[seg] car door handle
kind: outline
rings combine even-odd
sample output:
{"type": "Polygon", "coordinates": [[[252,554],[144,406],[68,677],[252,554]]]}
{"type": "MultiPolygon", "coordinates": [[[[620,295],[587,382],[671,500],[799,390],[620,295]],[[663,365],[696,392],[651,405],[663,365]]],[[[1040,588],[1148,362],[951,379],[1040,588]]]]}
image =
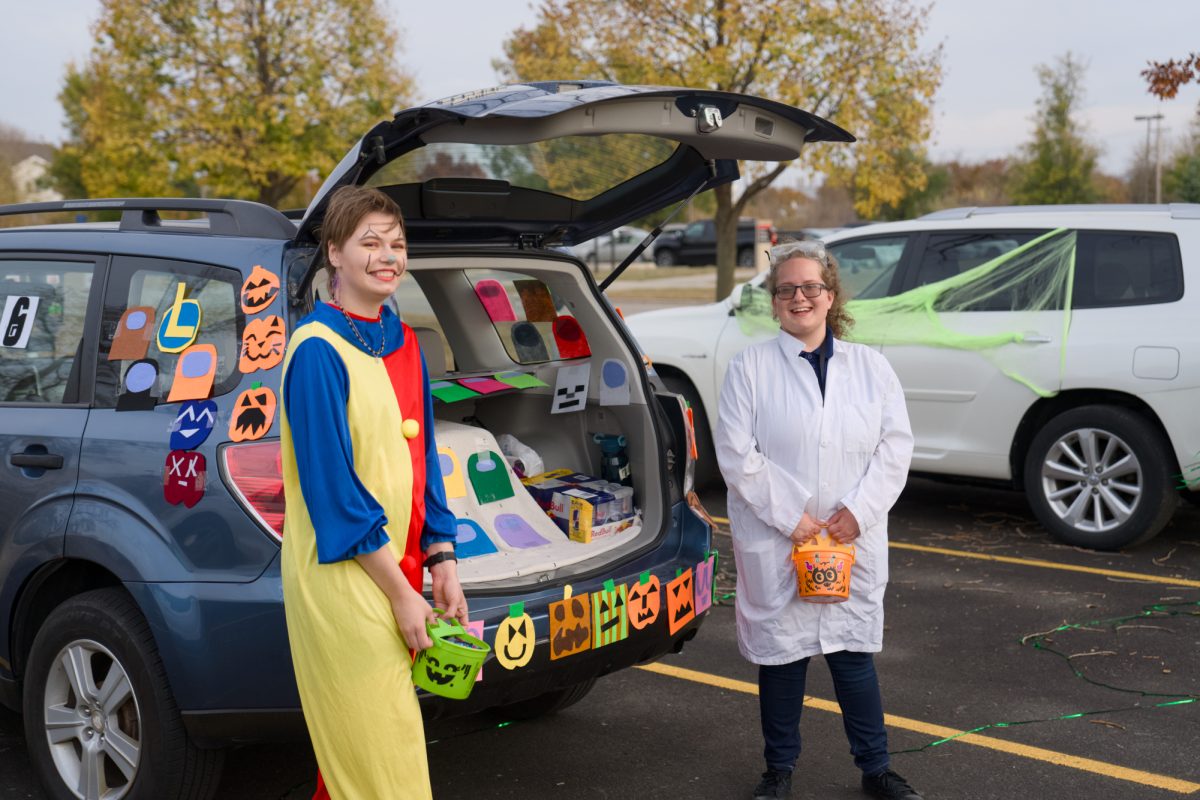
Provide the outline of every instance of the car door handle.
{"type": "Polygon", "coordinates": [[[64,464],[63,456],[57,454],[15,453],[10,456],[10,462],[13,466],[46,469],[61,469],[64,464]]]}
{"type": "Polygon", "coordinates": [[[1051,337],[1035,333],[1027,333],[1022,335],[1021,342],[1032,344],[1051,343],[1051,337]]]}

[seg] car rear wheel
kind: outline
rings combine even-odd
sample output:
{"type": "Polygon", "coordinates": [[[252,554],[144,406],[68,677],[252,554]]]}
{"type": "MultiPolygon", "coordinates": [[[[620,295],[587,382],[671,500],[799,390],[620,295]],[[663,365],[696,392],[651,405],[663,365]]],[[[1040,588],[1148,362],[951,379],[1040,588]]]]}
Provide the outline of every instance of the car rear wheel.
{"type": "Polygon", "coordinates": [[[675,252],[671,249],[656,249],[654,253],[654,260],[656,265],[660,267],[668,267],[676,265],[677,261],[675,252]]]}
{"type": "Polygon", "coordinates": [[[719,483],[721,479],[711,435],[711,430],[703,404],[694,386],[685,376],[669,373],[661,373],[661,378],[667,389],[682,396],[693,409],[693,417],[698,455],[694,481],[697,490],[709,488],[719,483]]]}
{"type": "Polygon", "coordinates": [[[33,767],[47,795],[56,800],[204,800],[215,795],[224,757],[223,751],[197,749],[188,739],[148,626],[132,599],[120,589],[110,588],[85,593],[65,601],[49,615],[34,640],[25,676],[23,706],[26,739],[33,767]]]}
{"type": "Polygon", "coordinates": [[[1167,524],[1177,506],[1178,497],[1170,478],[1169,448],[1159,431],[1138,414],[1127,409],[1105,406],[1087,406],[1067,411],[1051,419],[1034,437],[1025,460],[1024,484],[1033,512],[1053,536],[1070,545],[1099,549],[1116,549],[1150,540],[1167,524]]]}
{"type": "Polygon", "coordinates": [[[1200,508],[1200,490],[1185,490],[1180,492],[1180,495],[1189,503],[1200,508]]]}

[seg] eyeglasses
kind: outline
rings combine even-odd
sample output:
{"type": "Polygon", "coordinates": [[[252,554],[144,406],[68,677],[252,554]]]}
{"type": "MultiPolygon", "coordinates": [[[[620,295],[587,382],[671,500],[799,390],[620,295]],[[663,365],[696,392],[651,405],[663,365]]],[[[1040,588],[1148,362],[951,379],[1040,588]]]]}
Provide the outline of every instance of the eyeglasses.
{"type": "Polygon", "coordinates": [[[823,291],[828,290],[829,287],[821,283],[806,283],[801,285],[787,284],[783,284],[774,288],[774,296],[779,299],[786,300],[790,300],[794,298],[797,290],[801,292],[803,296],[810,299],[814,299],[820,296],[823,291]]]}

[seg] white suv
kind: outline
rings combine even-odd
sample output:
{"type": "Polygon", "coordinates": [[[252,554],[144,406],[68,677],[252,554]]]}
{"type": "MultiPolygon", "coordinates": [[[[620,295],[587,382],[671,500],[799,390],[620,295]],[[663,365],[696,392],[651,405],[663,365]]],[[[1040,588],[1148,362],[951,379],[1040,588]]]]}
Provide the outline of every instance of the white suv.
{"type": "MultiPolygon", "coordinates": [[[[1169,521],[1181,493],[1194,503],[1200,500],[1200,222],[1200,204],[1164,206],[1062,206],[949,209],[910,221],[855,228],[828,236],[825,243],[839,261],[844,289],[857,300],[892,298],[944,281],[961,285],[961,275],[1057,230],[1072,240],[1061,300],[1028,307],[1025,286],[1009,287],[1008,293],[948,311],[932,305],[937,327],[952,333],[951,340],[993,343],[984,349],[896,341],[897,326],[873,324],[864,336],[887,356],[904,386],[916,441],[913,472],[1004,482],[1025,490],[1034,513],[1053,535],[1070,544],[1103,549],[1117,548],[1150,539],[1169,521]]],[[[709,426],[729,357],[749,344],[772,335],[764,325],[746,325],[745,309],[761,305],[761,274],[717,304],[632,315],[627,323],[667,384],[686,395],[709,426]]],[[[864,314],[875,313],[871,303],[855,304],[864,314]]]]}

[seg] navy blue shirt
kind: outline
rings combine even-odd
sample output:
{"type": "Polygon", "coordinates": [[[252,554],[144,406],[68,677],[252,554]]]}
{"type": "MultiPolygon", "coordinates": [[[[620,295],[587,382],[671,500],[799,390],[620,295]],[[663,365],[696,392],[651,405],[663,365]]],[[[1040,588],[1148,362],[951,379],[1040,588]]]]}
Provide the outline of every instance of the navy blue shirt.
{"type": "Polygon", "coordinates": [[[825,338],[820,346],[814,351],[803,351],[799,354],[811,365],[816,373],[822,397],[824,400],[828,359],[833,356],[833,333],[831,328],[827,325],[825,338]]]}

